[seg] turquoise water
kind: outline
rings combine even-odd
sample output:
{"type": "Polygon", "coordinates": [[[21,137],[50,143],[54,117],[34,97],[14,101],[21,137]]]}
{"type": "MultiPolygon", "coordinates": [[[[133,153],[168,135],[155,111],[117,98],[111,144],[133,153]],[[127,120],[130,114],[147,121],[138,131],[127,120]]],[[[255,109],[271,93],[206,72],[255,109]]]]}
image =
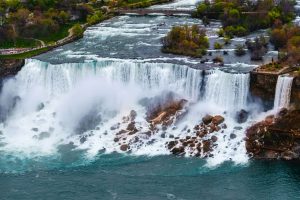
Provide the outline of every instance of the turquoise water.
{"type": "Polygon", "coordinates": [[[237,166],[227,162],[215,168],[209,168],[205,166],[205,161],[201,159],[194,159],[180,158],[171,156],[147,157],[131,157],[117,154],[99,156],[96,160],[82,165],[74,166],[67,164],[70,160],[57,160],[57,166],[42,165],[40,162],[31,163],[31,171],[21,171],[12,173],[1,173],[0,178],[0,199],[81,199],[123,199],[133,200],[148,199],[186,199],[190,200],[197,199],[281,199],[300,199],[300,170],[297,163],[291,162],[269,161],[251,161],[247,165],[237,166]],[[64,162],[65,166],[58,164],[60,162],[64,162]]]}

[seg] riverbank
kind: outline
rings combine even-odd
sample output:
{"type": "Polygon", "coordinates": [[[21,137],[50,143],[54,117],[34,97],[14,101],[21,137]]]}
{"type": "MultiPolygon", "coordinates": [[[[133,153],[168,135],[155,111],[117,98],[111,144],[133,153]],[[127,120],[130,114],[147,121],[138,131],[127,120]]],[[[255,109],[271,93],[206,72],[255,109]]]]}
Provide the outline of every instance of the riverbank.
{"type": "MultiPolygon", "coordinates": [[[[75,27],[73,27],[68,30],[69,34],[68,36],[55,42],[45,45],[45,43],[42,45],[38,47],[34,48],[22,48],[4,49],[0,49],[0,59],[24,59],[33,57],[49,51],[60,46],[73,42],[81,38],[82,38],[83,34],[74,34],[72,29],[75,27]]],[[[132,9],[149,7],[149,6],[161,4],[170,2],[173,0],[147,0],[149,1],[135,2],[130,4],[126,4],[121,7],[117,7],[117,10],[122,9],[132,9]]],[[[97,23],[100,23],[111,18],[116,16],[120,14],[120,13],[116,11],[116,8],[105,8],[106,12],[102,18],[101,16],[101,20],[96,21],[92,23],[87,23],[81,24],[83,31],[84,32],[88,27],[92,26],[97,23]]]]}

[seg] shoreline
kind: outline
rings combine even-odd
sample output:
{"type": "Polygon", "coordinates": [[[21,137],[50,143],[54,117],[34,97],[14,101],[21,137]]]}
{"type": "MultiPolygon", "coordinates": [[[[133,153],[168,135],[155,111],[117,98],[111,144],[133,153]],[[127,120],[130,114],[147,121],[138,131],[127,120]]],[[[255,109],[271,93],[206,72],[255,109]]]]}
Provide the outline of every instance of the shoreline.
{"type": "MultiPolygon", "coordinates": [[[[84,33],[87,29],[95,24],[91,24],[86,23],[82,24],[81,25],[83,30],[83,34],[78,36],[79,35],[74,35],[72,32],[72,28],[69,29],[69,34],[68,36],[57,41],[53,44],[38,47],[34,48],[26,49],[23,51],[16,53],[3,53],[1,52],[10,51],[17,51],[17,49],[22,49],[20,48],[19,48],[0,49],[0,60],[11,59],[24,59],[31,58],[38,55],[45,53],[54,49],[55,48],[65,45],[80,39],[82,38],[84,33]]],[[[96,23],[96,24],[100,23],[101,23],[114,17],[122,15],[121,13],[118,13],[118,10],[127,9],[132,9],[141,8],[139,9],[147,8],[154,5],[158,5],[172,2],[174,0],[152,0],[154,1],[150,1],[145,5],[141,3],[137,3],[130,5],[125,6],[117,9],[113,9],[107,13],[103,20],[100,21],[96,23]]]]}

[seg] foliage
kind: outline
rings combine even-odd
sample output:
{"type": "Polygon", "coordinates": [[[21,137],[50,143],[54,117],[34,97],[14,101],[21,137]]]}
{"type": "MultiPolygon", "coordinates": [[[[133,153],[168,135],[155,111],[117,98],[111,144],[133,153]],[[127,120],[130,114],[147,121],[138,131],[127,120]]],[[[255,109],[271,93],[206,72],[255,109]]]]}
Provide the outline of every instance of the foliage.
{"type": "Polygon", "coordinates": [[[257,37],[253,40],[247,40],[245,44],[251,53],[251,60],[262,60],[264,55],[267,53],[268,45],[269,42],[268,41],[265,37],[261,35],[260,37],[257,37]]]}
{"type": "Polygon", "coordinates": [[[216,63],[223,63],[224,62],[223,57],[219,56],[215,56],[217,57],[213,58],[213,62],[216,63]]]}
{"type": "MultiPolygon", "coordinates": [[[[230,37],[237,36],[244,36],[250,32],[254,31],[259,29],[272,27],[275,21],[280,21],[284,23],[288,23],[292,21],[295,17],[295,12],[294,8],[295,2],[290,0],[281,0],[277,1],[269,0],[249,1],[245,0],[220,0],[208,1],[200,2],[194,15],[194,16],[200,18],[207,17],[211,19],[220,19],[222,23],[225,34],[230,37]]],[[[224,36],[224,32],[220,32],[219,35],[224,36]]]]}
{"type": "Polygon", "coordinates": [[[215,42],[214,45],[214,49],[222,49],[223,47],[223,45],[217,42],[215,42]]]}
{"type": "Polygon", "coordinates": [[[173,27],[171,31],[167,34],[167,36],[162,39],[163,46],[162,51],[163,49],[163,52],[175,53],[176,54],[187,55],[195,57],[200,57],[206,54],[206,51],[209,46],[208,38],[206,36],[205,30],[200,28],[196,25],[190,26],[184,25],[186,26],[177,26],[173,27]]]}
{"type": "Polygon", "coordinates": [[[238,44],[240,45],[236,45],[235,48],[235,55],[238,56],[242,56],[246,54],[245,47],[244,45],[238,44]]]}
{"type": "Polygon", "coordinates": [[[81,25],[77,23],[78,24],[75,24],[72,28],[73,34],[76,36],[81,37],[83,35],[84,31],[81,25]]]}

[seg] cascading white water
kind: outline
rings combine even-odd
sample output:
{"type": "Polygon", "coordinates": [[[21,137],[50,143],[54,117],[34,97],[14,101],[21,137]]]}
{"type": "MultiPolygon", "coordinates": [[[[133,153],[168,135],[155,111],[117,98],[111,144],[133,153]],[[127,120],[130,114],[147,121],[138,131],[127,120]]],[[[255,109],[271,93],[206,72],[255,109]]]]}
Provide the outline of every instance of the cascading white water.
{"type": "Polygon", "coordinates": [[[278,78],[276,86],[276,90],[274,104],[274,110],[277,110],[281,108],[288,108],[290,103],[290,98],[292,87],[293,81],[293,77],[291,77],[282,75],[278,77],[278,78]]]}
{"type": "MultiPolygon", "coordinates": [[[[123,116],[127,115],[133,109],[139,114],[135,122],[141,131],[146,131],[148,127],[144,117],[146,109],[138,103],[142,99],[163,94],[169,91],[178,94],[180,98],[184,98],[193,104],[185,120],[175,129],[170,129],[166,132],[175,136],[183,135],[182,130],[186,127],[193,128],[206,113],[215,114],[234,113],[239,110],[246,108],[249,83],[249,74],[232,74],[223,72],[219,70],[209,70],[205,72],[185,66],[167,63],[147,63],[130,60],[117,61],[109,60],[96,62],[74,63],[55,65],[30,59],[14,79],[10,79],[4,84],[0,98],[0,108],[5,108],[4,121],[0,126],[0,130],[3,134],[3,141],[7,145],[0,147],[3,151],[28,153],[28,155],[37,154],[52,154],[56,152],[58,145],[72,142],[80,148],[87,149],[91,155],[95,155],[100,150],[105,149],[107,153],[120,150],[114,141],[115,132],[110,128],[121,121],[123,116]],[[78,133],[91,135],[85,144],[81,144],[78,133]],[[93,127],[85,127],[85,120],[92,123],[93,127]]],[[[236,161],[241,161],[240,156],[246,156],[243,144],[243,131],[234,131],[235,123],[231,115],[227,115],[228,130],[217,137],[223,138],[215,149],[218,153],[218,161],[232,159],[236,161]],[[233,131],[237,136],[235,140],[229,140],[229,136],[233,131]]],[[[165,144],[169,138],[161,138],[159,132],[151,137],[151,142],[146,142],[141,145],[132,146],[132,153],[138,155],[145,155],[168,154],[165,144]]]]}
{"type": "Polygon", "coordinates": [[[249,90],[249,83],[250,81],[249,74],[235,74],[225,73],[218,70],[212,73],[212,74],[208,76],[208,79],[206,83],[206,92],[204,97],[207,102],[213,102],[217,105],[221,105],[226,111],[236,111],[246,107],[249,90]]]}

